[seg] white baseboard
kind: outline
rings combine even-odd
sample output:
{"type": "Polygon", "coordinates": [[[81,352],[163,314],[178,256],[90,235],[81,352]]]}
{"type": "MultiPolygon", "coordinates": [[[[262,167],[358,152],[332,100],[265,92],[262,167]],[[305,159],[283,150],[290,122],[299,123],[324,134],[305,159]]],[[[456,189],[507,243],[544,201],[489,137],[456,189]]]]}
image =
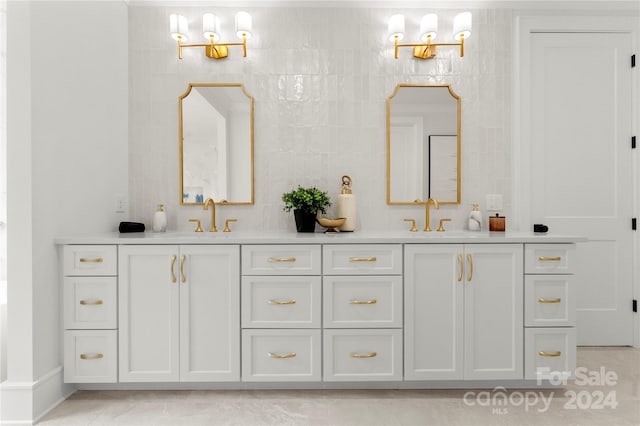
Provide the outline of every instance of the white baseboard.
{"type": "Polygon", "coordinates": [[[49,372],[33,382],[13,382],[8,380],[0,384],[0,425],[32,425],[76,391],[76,386],[63,383],[63,368],[59,366],[49,372]]]}

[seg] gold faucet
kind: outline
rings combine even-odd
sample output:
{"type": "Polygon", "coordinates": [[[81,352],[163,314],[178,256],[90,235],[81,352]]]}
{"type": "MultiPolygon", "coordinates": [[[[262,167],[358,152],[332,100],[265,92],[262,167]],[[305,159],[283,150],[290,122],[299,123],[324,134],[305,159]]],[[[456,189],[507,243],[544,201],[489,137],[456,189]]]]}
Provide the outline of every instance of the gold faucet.
{"type": "Polygon", "coordinates": [[[425,225],[424,232],[431,232],[432,230],[430,227],[430,205],[433,204],[435,208],[435,209],[439,209],[439,205],[438,201],[434,198],[429,198],[425,203],[425,221],[426,221],[425,225]]]}
{"type": "Polygon", "coordinates": [[[209,204],[211,207],[211,225],[209,231],[210,232],[217,232],[216,221],[216,209],[214,200],[211,198],[207,198],[205,201],[204,206],[204,210],[208,210],[209,204]]]}

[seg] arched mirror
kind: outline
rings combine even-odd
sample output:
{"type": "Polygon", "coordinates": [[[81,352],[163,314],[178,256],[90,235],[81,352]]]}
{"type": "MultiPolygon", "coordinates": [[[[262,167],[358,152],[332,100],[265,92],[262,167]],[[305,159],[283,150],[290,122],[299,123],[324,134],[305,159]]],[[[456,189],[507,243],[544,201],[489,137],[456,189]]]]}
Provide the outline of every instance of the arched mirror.
{"type": "Polygon", "coordinates": [[[447,85],[398,84],[393,93],[387,100],[387,204],[408,204],[423,203],[432,196],[442,204],[459,204],[461,200],[460,167],[460,148],[461,104],[460,97],[447,85]]]}
{"type": "Polygon", "coordinates": [[[181,190],[180,203],[184,205],[201,204],[209,197],[219,204],[254,204],[254,199],[254,148],[254,122],[253,118],[254,102],[253,97],[248,94],[241,83],[190,83],[186,91],[179,98],[180,185],[181,190]]]}

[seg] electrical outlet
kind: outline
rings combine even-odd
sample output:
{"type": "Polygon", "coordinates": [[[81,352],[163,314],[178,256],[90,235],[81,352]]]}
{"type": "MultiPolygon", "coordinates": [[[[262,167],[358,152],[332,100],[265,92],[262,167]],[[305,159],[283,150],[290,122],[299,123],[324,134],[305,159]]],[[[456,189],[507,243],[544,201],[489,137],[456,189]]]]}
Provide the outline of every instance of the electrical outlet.
{"type": "Polygon", "coordinates": [[[125,213],[127,208],[127,201],[125,196],[121,194],[116,194],[115,198],[116,204],[115,209],[116,213],[125,213]]]}
{"type": "Polygon", "coordinates": [[[502,195],[500,194],[487,194],[486,199],[486,209],[489,211],[493,211],[497,212],[502,210],[502,195]]]}

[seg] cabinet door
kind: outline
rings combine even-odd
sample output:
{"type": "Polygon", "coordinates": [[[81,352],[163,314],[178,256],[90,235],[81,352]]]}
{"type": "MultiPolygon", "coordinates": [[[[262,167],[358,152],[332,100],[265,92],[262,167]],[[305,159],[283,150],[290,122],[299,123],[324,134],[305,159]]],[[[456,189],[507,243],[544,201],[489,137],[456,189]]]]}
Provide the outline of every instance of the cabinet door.
{"type": "Polygon", "coordinates": [[[463,378],[463,276],[462,266],[459,262],[463,252],[463,245],[436,244],[432,245],[405,245],[405,292],[404,363],[406,380],[454,379],[463,378]]]}
{"type": "Polygon", "coordinates": [[[119,252],[119,381],[126,382],[178,381],[179,377],[178,370],[179,343],[178,336],[179,313],[178,246],[157,245],[133,246],[123,245],[119,252]]]}
{"type": "Polygon", "coordinates": [[[465,294],[465,379],[523,379],[523,250],[521,244],[471,244],[465,246],[465,272],[464,276],[465,294]]]}
{"type": "Polygon", "coordinates": [[[179,274],[180,288],[180,380],[192,382],[197,381],[240,381],[240,314],[239,310],[240,278],[239,246],[197,246],[181,246],[179,274]]]}

